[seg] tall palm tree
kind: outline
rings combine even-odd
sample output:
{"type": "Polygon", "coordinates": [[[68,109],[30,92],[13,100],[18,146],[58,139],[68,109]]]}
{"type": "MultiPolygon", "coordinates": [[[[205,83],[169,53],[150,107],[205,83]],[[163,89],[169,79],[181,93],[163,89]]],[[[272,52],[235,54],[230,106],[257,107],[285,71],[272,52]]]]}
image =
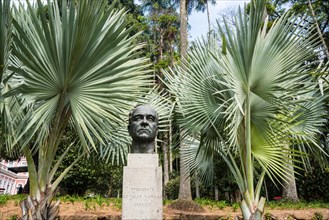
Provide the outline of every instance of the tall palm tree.
{"type": "MultiPolygon", "coordinates": [[[[187,53],[188,49],[188,14],[190,14],[194,8],[198,11],[204,11],[207,6],[207,13],[208,11],[208,1],[202,0],[180,0],[180,56],[182,59],[186,58],[187,53]]],[[[183,152],[187,146],[182,145],[180,149],[181,149],[180,154],[180,173],[181,179],[180,177],[179,199],[183,199],[192,200],[192,196],[190,182],[190,172],[187,164],[183,158],[184,156],[183,152]]],[[[214,4],[217,2],[212,0],[209,2],[214,4]]]]}
{"type": "Polygon", "coordinates": [[[244,219],[261,219],[264,212],[265,198],[261,197],[261,189],[265,174],[274,179],[290,177],[285,167],[292,157],[295,161],[301,161],[305,155],[299,151],[284,151],[286,145],[317,146],[316,136],[324,122],[325,115],[324,98],[320,93],[317,82],[311,75],[314,70],[314,63],[309,62],[310,58],[315,58],[318,45],[318,37],[305,34],[305,32],[312,31],[314,27],[286,15],[281,18],[268,30],[264,14],[266,0],[250,1],[250,10],[249,14],[240,10],[236,19],[236,26],[231,27],[225,23],[224,27],[219,26],[218,37],[207,42],[199,42],[182,63],[165,73],[170,89],[175,96],[182,116],[179,121],[180,125],[191,134],[200,138],[200,152],[204,151],[211,155],[216,152],[223,158],[229,167],[238,185],[243,197],[241,207],[244,219]]]}
{"type": "Polygon", "coordinates": [[[191,14],[193,9],[204,12],[205,8],[207,10],[208,26],[209,30],[210,30],[209,9],[209,3],[213,4],[212,5],[216,4],[216,1],[214,0],[179,0],[180,14],[180,38],[181,36],[180,45],[180,56],[183,57],[186,55],[188,47],[188,15],[191,14]]]}
{"type": "Polygon", "coordinates": [[[151,83],[145,59],[138,57],[138,50],[143,46],[133,44],[136,35],[130,37],[130,29],[126,27],[127,21],[124,10],[116,11],[113,6],[108,6],[106,0],[98,1],[87,0],[69,3],[65,0],[62,1],[62,9],[49,0],[45,6],[38,0],[37,5],[33,6],[27,2],[27,8],[14,9],[14,44],[12,62],[10,70],[14,72],[13,79],[14,88],[8,92],[6,96],[17,97],[20,104],[23,115],[15,130],[13,145],[19,145],[27,159],[30,182],[30,195],[21,204],[24,219],[56,219],[59,210],[58,202],[53,205],[52,200],[58,185],[70,168],[86,154],[94,150],[103,152],[109,143],[119,144],[119,140],[126,141],[126,137],[120,132],[115,132],[124,124],[128,114],[138,97],[148,89],[151,83]],[[55,164],[54,158],[61,143],[61,139],[68,125],[75,130],[78,136],[78,141],[72,144],[81,146],[82,152],[76,159],[57,179],[53,179],[56,171],[68,150],[61,157],[55,164]],[[37,154],[37,161],[33,161],[32,154],[37,154]]]}

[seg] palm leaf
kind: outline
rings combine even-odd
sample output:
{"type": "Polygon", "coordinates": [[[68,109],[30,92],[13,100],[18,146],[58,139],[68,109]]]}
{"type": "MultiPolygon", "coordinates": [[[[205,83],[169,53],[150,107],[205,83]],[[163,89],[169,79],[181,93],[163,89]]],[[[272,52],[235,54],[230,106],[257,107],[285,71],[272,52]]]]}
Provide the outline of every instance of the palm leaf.
{"type": "MultiPolygon", "coordinates": [[[[122,122],[124,112],[131,108],[131,101],[145,90],[148,83],[148,76],[145,70],[145,60],[136,57],[136,51],[141,47],[132,45],[133,37],[129,37],[129,29],[125,28],[126,22],[124,18],[125,11],[116,11],[105,5],[105,1],[98,1],[92,4],[84,1],[76,9],[73,3],[67,6],[65,0],[61,11],[56,4],[47,3],[49,17],[47,22],[46,15],[41,2],[38,1],[38,10],[29,4],[27,10],[16,11],[14,24],[16,29],[14,55],[21,61],[20,72],[16,72],[24,78],[22,85],[15,90],[16,94],[21,94],[25,97],[35,100],[33,111],[22,123],[26,125],[19,130],[22,135],[32,129],[34,134],[38,133],[38,140],[42,141],[48,137],[50,127],[54,114],[59,111],[71,118],[84,146],[95,145],[95,140],[103,143],[106,135],[106,130],[110,130],[122,122]]],[[[25,143],[30,140],[26,138],[25,143]]]]}
{"type": "Polygon", "coordinates": [[[139,51],[143,45],[134,44],[137,35],[130,36],[130,30],[126,27],[127,23],[126,14],[123,10],[118,11],[107,5],[107,1],[80,1],[76,4],[63,1],[62,8],[50,1],[45,5],[39,0],[35,6],[27,2],[27,8],[21,6],[13,9],[13,23],[15,28],[13,34],[14,42],[12,62],[8,69],[14,72],[12,79],[13,86],[6,96],[17,98],[22,107],[23,116],[15,128],[14,144],[19,144],[25,152],[31,156],[35,152],[39,153],[38,170],[32,169],[35,165],[32,159],[28,161],[31,174],[32,199],[39,201],[40,192],[45,192],[48,187],[51,194],[65,174],[74,164],[70,167],[51,185],[53,175],[58,166],[52,164],[66,127],[70,125],[79,137],[78,143],[84,148],[84,152],[101,151],[108,147],[115,147],[119,142],[126,143],[126,136],[120,135],[113,135],[120,125],[124,125],[127,113],[133,107],[133,103],[147,91],[151,83],[147,68],[146,59],[139,58],[139,51]]]}
{"type": "Polygon", "coordinates": [[[213,140],[213,145],[218,145],[210,148],[208,144],[199,144],[204,150],[218,152],[228,164],[245,197],[249,206],[258,203],[260,188],[265,172],[273,179],[288,177],[285,164],[299,161],[306,156],[304,152],[298,151],[283,151],[284,145],[296,145],[301,150],[311,147],[320,147],[316,143],[320,128],[324,125],[325,111],[325,96],[321,97],[318,83],[312,77],[315,64],[308,61],[315,57],[319,45],[318,37],[310,34],[314,27],[295,18],[285,15],[274,23],[270,30],[267,30],[267,21],[264,14],[265,6],[265,1],[250,1],[250,13],[240,10],[236,19],[236,27],[230,27],[225,21],[223,26],[219,25],[217,39],[212,39],[208,42],[198,42],[190,51],[187,59],[169,71],[165,71],[170,91],[174,94],[182,116],[178,121],[191,135],[197,135],[205,140],[213,140]],[[255,167],[258,163],[264,171],[255,190],[254,183],[255,167]],[[241,161],[240,168],[236,165],[234,155],[240,156],[241,161]],[[223,45],[217,45],[221,40],[223,45]],[[209,129],[215,131],[208,133],[209,129]]]}

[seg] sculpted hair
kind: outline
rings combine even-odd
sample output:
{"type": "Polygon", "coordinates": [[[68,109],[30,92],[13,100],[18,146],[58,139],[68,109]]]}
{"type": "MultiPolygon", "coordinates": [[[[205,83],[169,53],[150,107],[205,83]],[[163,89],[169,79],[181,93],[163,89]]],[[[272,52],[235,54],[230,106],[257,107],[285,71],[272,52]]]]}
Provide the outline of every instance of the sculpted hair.
{"type": "Polygon", "coordinates": [[[147,106],[153,109],[156,115],[155,114],[157,122],[159,121],[159,117],[158,114],[154,109],[154,108],[148,105],[144,104],[139,104],[137,105],[130,111],[128,117],[129,115],[128,122],[130,124],[131,124],[132,118],[133,113],[136,109],[137,108],[141,106],[147,106]]]}

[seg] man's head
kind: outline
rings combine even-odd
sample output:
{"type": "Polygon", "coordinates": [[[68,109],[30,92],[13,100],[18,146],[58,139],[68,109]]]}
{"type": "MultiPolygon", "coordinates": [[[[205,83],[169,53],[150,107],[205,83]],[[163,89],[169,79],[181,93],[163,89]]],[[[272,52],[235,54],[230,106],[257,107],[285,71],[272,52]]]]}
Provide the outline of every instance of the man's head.
{"type": "Polygon", "coordinates": [[[128,131],[134,142],[140,143],[144,143],[153,142],[155,139],[157,134],[158,124],[158,116],[154,109],[152,107],[145,105],[141,105],[136,107],[130,112],[129,116],[129,120],[128,131]]]}

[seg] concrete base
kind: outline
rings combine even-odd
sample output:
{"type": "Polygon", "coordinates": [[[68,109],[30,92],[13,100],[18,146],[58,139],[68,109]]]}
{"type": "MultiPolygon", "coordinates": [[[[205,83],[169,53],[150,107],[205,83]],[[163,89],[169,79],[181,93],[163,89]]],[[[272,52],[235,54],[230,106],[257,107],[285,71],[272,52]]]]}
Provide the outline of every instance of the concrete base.
{"type": "Polygon", "coordinates": [[[125,220],[153,220],[163,220],[163,212],[162,208],[163,204],[162,199],[162,169],[158,165],[158,154],[128,154],[128,164],[124,167],[123,180],[122,212],[122,219],[125,220]]]}

